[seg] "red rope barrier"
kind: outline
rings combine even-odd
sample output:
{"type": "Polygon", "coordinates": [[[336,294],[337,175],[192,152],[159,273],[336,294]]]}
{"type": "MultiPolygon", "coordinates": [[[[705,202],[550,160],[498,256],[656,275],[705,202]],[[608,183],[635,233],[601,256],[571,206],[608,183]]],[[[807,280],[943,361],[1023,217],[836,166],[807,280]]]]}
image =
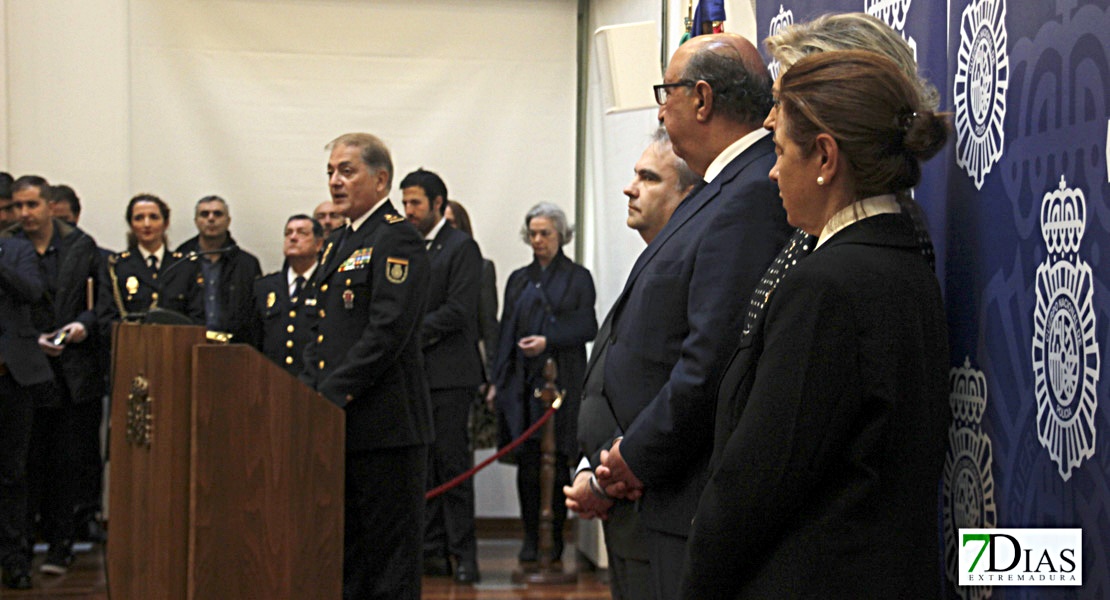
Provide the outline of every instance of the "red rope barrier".
{"type": "Polygon", "coordinates": [[[554,406],[546,410],[544,415],[525,431],[516,439],[493,455],[467,471],[427,492],[425,497],[426,501],[431,499],[462,483],[493,462],[513,450],[527,439],[548,421],[558,408],[554,406]]]}

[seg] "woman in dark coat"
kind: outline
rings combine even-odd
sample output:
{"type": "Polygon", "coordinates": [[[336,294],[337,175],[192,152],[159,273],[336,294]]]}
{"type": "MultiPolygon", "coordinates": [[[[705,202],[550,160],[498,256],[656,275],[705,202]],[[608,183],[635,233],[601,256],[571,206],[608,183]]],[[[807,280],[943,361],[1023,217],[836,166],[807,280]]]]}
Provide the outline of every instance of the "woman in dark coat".
{"type": "Polygon", "coordinates": [[[940,598],[937,488],[947,447],[949,363],[945,316],[939,286],[910,216],[915,207],[908,191],[921,179],[920,163],[939,152],[947,136],[945,121],[921,101],[914,82],[891,60],[868,51],[829,51],[802,58],[782,74],[775,86],[777,103],[764,125],[773,129],[777,160],[769,175],[778,185],[789,223],[818,238],[812,252],[784,263],[780,281],[766,294],[766,309],[744,334],[720,382],[711,477],[699,501],[688,545],[681,598],[694,600],[752,598],[940,598]]]}
{"type": "MultiPolygon", "coordinates": [[[[547,358],[554,358],[557,368],[556,386],[564,392],[562,406],[554,417],[557,442],[556,473],[552,498],[554,542],[552,558],[558,560],[563,551],[562,532],[566,511],[562,487],[569,484],[568,458],[577,454],[577,413],[586,363],[585,343],[593,339],[597,331],[594,285],[589,271],[568,259],[560,248],[573,238],[564,212],[552,203],[539,203],[527,213],[522,234],[533,250],[534,262],[511,273],[506,285],[498,350],[494,371],[496,402],[499,418],[499,446],[505,446],[541,417],[544,409],[534,390],[544,385],[542,371],[547,358]]],[[[538,560],[540,446],[538,433],[518,448],[515,457],[518,465],[517,486],[525,532],[524,545],[518,557],[523,564],[538,560]]]]}

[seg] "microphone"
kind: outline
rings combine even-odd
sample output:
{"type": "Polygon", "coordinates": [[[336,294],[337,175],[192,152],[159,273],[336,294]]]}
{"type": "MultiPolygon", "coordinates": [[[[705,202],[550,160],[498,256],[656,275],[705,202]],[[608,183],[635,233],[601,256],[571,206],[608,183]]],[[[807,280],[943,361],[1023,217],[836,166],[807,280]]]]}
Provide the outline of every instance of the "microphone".
{"type": "MultiPolygon", "coordinates": [[[[187,316],[175,310],[159,307],[156,301],[154,307],[143,313],[131,313],[131,317],[148,324],[179,325],[192,325],[196,324],[187,316]]],[[[180,259],[165,267],[159,275],[155,292],[160,300],[162,298],[163,286],[167,280],[166,275],[185,262],[194,263],[201,257],[225,254],[238,249],[238,244],[234,244],[211,250],[193,250],[183,255],[180,259]]]]}

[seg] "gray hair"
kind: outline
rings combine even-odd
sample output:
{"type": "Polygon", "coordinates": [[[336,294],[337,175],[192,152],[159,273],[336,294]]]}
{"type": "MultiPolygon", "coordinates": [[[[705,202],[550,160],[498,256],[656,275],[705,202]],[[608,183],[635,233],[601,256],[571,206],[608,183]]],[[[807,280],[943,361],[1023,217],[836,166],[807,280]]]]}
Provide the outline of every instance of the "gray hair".
{"type": "Polygon", "coordinates": [[[382,170],[387,171],[387,189],[391,189],[394,169],[389,149],[381,139],[369,133],[348,133],[340,136],[328,143],[324,148],[330,151],[339,146],[351,146],[359,148],[362,161],[370,169],[375,172],[382,170]]]}
{"type": "Polygon", "coordinates": [[[883,21],[865,13],[855,12],[838,14],[826,14],[804,23],[795,23],[779,33],[765,39],[764,44],[772,56],[781,65],[780,74],[788,69],[801,58],[814,53],[839,50],[865,50],[875,52],[892,60],[914,83],[920,103],[925,109],[935,111],[939,104],[939,94],[934,86],[918,75],[914,52],[900,35],[883,21]]]}
{"type": "Polygon", "coordinates": [[[573,225],[569,224],[565,212],[555,204],[548,202],[541,202],[532,207],[525,216],[524,225],[521,230],[521,235],[525,244],[530,244],[529,225],[531,220],[538,217],[546,218],[551,222],[559,236],[561,245],[565,245],[573,240],[573,225]]]}
{"type": "Polygon", "coordinates": [[[682,192],[690,188],[700,182],[702,177],[690,169],[686,161],[673,152],[673,148],[672,143],[666,130],[662,125],[653,132],[651,139],[651,144],[657,148],[661,154],[669,152],[672,157],[672,165],[676,172],[677,178],[677,187],[678,191],[682,192]]]}
{"type": "Polygon", "coordinates": [[[195,211],[198,210],[201,204],[211,202],[220,202],[224,207],[225,212],[230,213],[229,205],[225,199],[217,195],[208,195],[201,198],[196,202],[195,207],[195,211]]]}

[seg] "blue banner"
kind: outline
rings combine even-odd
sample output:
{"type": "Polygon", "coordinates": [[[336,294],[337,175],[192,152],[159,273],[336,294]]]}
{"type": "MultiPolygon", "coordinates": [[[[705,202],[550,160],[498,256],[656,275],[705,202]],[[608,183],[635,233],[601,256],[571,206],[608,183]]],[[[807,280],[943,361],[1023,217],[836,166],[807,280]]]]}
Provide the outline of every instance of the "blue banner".
{"type": "Polygon", "coordinates": [[[939,275],[946,296],[951,346],[950,403],[954,418],[940,493],[945,556],[938,560],[950,598],[1110,597],[1110,422],[1105,358],[1110,340],[1110,173],[1110,0],[952,0],[947,4],[922,0],[777,0],[757,4],[758,34],[763,38],[789,25],[832,12],[865,11],[879,18],[899,32],[916,51],[920,72],[939,89],[942,110],[952,112],[953,134],[946,150],[928,164],[915,196],[926,213],[937,251],[939,275]],[[956,575],[955,532],[960,528],[1008,528],[1013,527],[1073,527],[1082,528],[1084,584],[1080,588],[958,587],[952,583],[956,575]]]}

